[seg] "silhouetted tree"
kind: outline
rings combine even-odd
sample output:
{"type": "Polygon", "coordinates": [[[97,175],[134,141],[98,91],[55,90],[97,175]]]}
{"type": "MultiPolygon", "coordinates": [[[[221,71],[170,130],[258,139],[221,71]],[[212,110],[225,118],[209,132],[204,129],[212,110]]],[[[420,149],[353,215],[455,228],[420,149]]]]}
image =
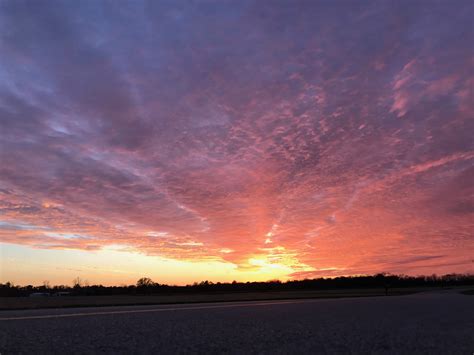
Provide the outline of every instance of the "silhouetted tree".
{"type": "Polygon", "coordinates": [[[142,277],[137,281],[136,286],[139,288],[143,288],[148,287],[156,285],[155,284],[151,278],[146,277],[142,277]]]}
{"type": "Polygon", "coordinates": [[[216,283],[205,281],[184,286],[161,285],[146,277],[139,279],[135,285],[127,285],[116,286],[90,285],[79,277],[74,278],[72,287],[62,285],[50,286],[48,281],[39,286],[30,285],[22,286],[15,285],[10,282],[0,283],[0,296],[7,297],[27,296],[35,292],[45,292],[48,286],[48,292],[71,292],[82,295],[111,295],[140,293],[145,294],[164,292],[172,294],[180,293],[213,292],[247,292],[281,290],[329,290],[370,288],[375,289],[384,289],[387,295],[390,289],[408,287],[433,287],[474,286],[474,274],[450,274],[442,276],[433,275],[424,276],[393,275],[385,273],[375,275],[354,276],[297,280],[291,280],[284,282],[277,280],[262,282],[246,282],[216,283]]]}
{"type": "Polygon", "coordinates": [[[76,289],[80,289],[82,287],[83,283],[82,279],[79,277],[75,277],[77,278],[74,278],[72,282],[73,284],[73,288],[76,289]]]}

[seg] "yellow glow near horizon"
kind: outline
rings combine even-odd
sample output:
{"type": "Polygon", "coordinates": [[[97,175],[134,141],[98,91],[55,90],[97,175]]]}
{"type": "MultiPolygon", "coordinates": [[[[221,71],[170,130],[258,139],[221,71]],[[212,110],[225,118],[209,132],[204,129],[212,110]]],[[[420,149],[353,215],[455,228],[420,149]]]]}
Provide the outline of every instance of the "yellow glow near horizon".
{"type": "Polygon", "coordinates": [[[251,281],[265,281],[273,279],[287,280],[287,274],[292,271],[291,267],[273,263],[261,258],[251,258],[249,262],[250,268],[239,268],[233,263],[221,261],[204,261],[200,262],[182,261],[156,256],[149,256],[136,252],[126,251],[124,247],[119,245],[109,247],[99,251],[90,252],[74,250],[50,250],[3,244],[1,246],[2,258],[0,274],[0,282],[11,282],[22,285],[29,284],[40,285],[44,280],[48,280],[52,284],[63,284],[70,285],[73,279],[77,276],[91,284],[115,285],[128,284],[134,284],[138,278],[146,276],[151,278],[157,283],[182,285],[207,280],[214,282],[251,281]]]}

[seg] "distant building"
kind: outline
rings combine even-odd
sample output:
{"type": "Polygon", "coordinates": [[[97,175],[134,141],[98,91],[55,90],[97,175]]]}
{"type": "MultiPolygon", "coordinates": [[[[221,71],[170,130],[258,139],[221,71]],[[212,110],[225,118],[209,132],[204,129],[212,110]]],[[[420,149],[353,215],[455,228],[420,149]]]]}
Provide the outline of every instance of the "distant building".
{"type": "Polygon", "coordinates": [[[60,297],[66,296],[70,296],[71,294],[71,292],[61,291],[62,292],[57,292],[53,294],[53,296],[60,297]]]}

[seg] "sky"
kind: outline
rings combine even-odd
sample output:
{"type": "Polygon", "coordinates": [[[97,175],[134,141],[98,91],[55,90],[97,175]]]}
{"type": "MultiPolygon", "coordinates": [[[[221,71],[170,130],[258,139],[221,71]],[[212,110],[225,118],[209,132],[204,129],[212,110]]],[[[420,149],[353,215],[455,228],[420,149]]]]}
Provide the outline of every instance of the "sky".
{"type": "Polygon", "coordinates": [[[281,280],[388,272],[414,275],[474,272],[474,103],[472,95],[474,80],[473,1],[298,1],[87,1],[39,1],[1,0],[0,13],[0,282],[68,284],[77,276],[94,283],[113,285],[133,283],[144,275],[159,283],[184,284],[202,280],[225,281],[281,280]]]}

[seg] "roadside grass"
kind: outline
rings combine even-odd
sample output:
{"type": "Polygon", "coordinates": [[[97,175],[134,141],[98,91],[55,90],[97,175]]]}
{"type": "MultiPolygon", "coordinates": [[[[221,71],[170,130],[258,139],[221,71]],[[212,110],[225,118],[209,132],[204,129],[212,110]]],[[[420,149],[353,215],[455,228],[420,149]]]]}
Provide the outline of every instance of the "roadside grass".
{"type": "MultiPolygon", "coordinates": [[[[80,296],[48,297],[41,298],[19,297],[0,297],[0,310],[30,309],[51,308],[82,307],[117,306],[150,305],[217,302],[254,301],[298,299],[365,297],[385,296],[385,289],[345,289],[343,290],[292,291],[243,292],[239,293],[207,293],[185,294],[164,294],[142,295],[80,296]]],[[[423,288],[394,288],[389,290],[388,296],[406,295],[426,291],[437,290],[438,288],[421,287],[423,288]]]]}

